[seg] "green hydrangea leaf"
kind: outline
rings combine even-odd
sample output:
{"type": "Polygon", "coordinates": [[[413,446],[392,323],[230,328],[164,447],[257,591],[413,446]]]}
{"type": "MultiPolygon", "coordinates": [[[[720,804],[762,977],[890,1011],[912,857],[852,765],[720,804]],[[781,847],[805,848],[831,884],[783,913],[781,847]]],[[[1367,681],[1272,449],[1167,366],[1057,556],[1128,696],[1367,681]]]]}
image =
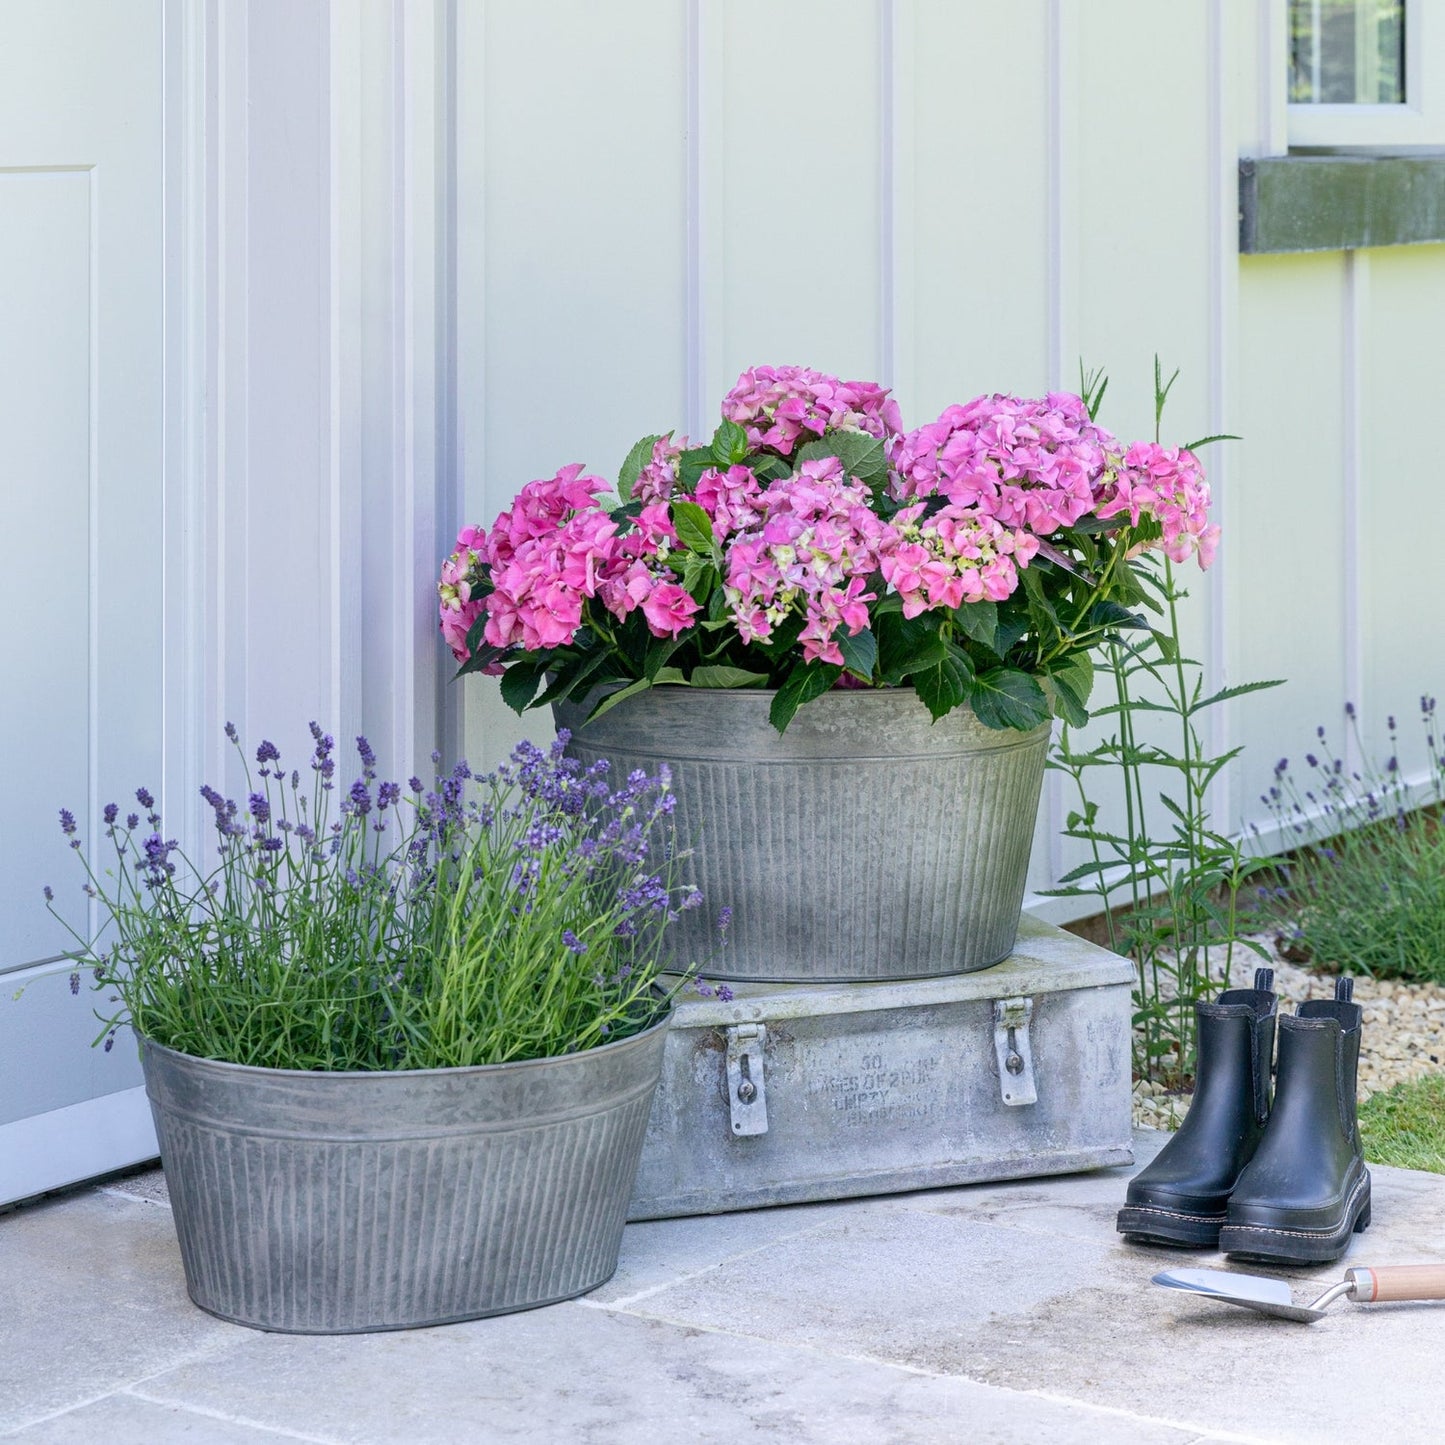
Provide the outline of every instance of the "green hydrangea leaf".
{"type": "Polygon", "coordinates": [[[831,689],[844,670],[836,665],[811,662],[796,665],[776,694],[770,709],[770,721],[780,734],[785,731],[799,707],[831,689]]]}
{"type": "Polygon", "coordinates": [[[1048,720],[1050,713],[1048,701],[1042,688],[1034,677],[1017,669],[995,668],[975,678],[970,700],[976,714],[985,726],[999,730],[1010,728],[1028,732],[1048,720]]]}
{"type": "Polygon", "coordinates": [[[640,439],[629,451],[621,466],[618,476],[618,495],[623,503],[630,502],[633,488],[641,472],[651,461],[654,446],[661,438],[661,434],[654,434],[640,439]]]}

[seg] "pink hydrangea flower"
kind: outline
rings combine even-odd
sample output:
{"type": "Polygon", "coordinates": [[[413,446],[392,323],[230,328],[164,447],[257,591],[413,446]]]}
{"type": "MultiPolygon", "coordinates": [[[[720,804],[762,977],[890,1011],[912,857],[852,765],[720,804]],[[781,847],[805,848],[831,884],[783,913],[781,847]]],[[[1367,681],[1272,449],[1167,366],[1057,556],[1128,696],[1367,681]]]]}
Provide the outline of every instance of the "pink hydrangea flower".
{"type": "Polygon", "coordinates": [[[1188,450],[1141,442],[1132,445],[1100,494],[1095,510],[1102,519],[1126,513],[1132,526],[1138,526],[1142,517],[1152,517],[1161,526],[1162,536],[1155,545],[1172,560],[1181,563],[1196,555],[1202,568],[1207,568],[1213,560],[1219,536],[1219,527],[1207,523],[1211,492],[1197,457],[1188,450]]]}
{"type": "Polygon", "coordinates": [[[456,549],[442,564],[439,585],[439,620],[443,637],[458,663],[464,662],[470,654],[466,641],[469,630],[483,609],[482,599],[473,597],[473,591],[480,579],[480,566],[486,554],[486,535],[482,528],[466,525],[459,534],[456,549]]]}
{"type": "Polygon", "coordinates": [[[529,482],[518,495],[510,508],[499,515],[490,535],[488,559],[494,567],[505,565],[519,546],[528,541],[552,536],[573,512],[594,507],[596,497],[608,490],[608,484],[600,477],[583,474],[583,464],[574,464],[560,470],[553,478],[529,482]]]}
{"type": "Polygon", "coordinates": [[[650,462],[643,467],[632,488],[631,499],[648,504],[668,501],[673,496],[678,478],[678,461],[682,451],[689,446],[686,436],[674,444],[672,434],[668,433],[654,443],[650,462]]]}
{"type": "Polygon", "coordinates": [[[867,591],[867,578],[877,569],[886,527],[870,508],[867,487],[845,475],[837,457],[805,461],[794,476],[748,493],[748,507],[757,520],[731,536],[725,548],[724,595],[740,635],[747,642],[766,641],[789,615],[801,615],[805,623],[799,638],[805,659],[841,664],[844,659],[835,637],[840,629],[853,636],[868,625],[867,603],[876,595],[867,591]]]}
{"type": "Polygon", "coordinates": [[[699,610],[699,605],[683,587],[675,583],[665,582],[654,587],[642,603],[643,612],[652,633],[660,637],[675,637],[692,626],[692,620],[699,610]]]}
{"type": "Polygon", "coordinates": [[[1035,401],[997,393],[947,408],[937,420],[898,439],[889,451],[894,474],[890,492],[899,500],[943,494],[956,506],[976,509],[1010,528],[1026,527],[1041,537],[1074,524],[1093,509],[1096,488],[1118,446],[1111,434],[1091,423],[1081,398],[1067,393],[1053,393],[1035,401]]]}
{"type": "Polygon", "coordinates": [[[744,372],[722,402],[722,417],[746,427],[750,447],[770,449],[785,457],[791,455],[796,444],[822,435],[827,430],[852,430],[889,440],[901,430],[901,416],[887,390],[873,382],[847,381],[800,366],[756,367],[744,372]]]}
{"type": "Polygon", "coordinates": [[[630,613],[645,602],[658,584],[658,577],[642,560],[632,560],[621,572],[615,571],[600,583],[597,595],[609,612],[624,621],[630,613]]]}
{"type": "Polygon", "coordinates": [[[608,490],[602,478],[584,474],[580,463],[560,470],[553,478],[535,480],[524,487],[510,508],[498,516],[480,556],[489,565],[494,591],[485,598],[487,643],[500,648],[519,644],[530,651],[570,644],[581,622],[583,601],[595,595],[618,561],[617,526],[597,505],[597,497],[608,490]]]}
{"type": "Polygon", "coordinates": [[[903,436],[897,407],[884,388],[798,367],[760,367],[744,372],[723,403],[723,417],[745,428],[751,448],[794,460],[802,445],[829,432],[852,431],[881,439],[890,462],[889,493],[900,509],[884,522],[868,487],[832,457],[803,461],[791,476],[766,482],[744,464],[706,469],[686,496],[679,491],[684,440],[658,438],[632,489],[639,516],[609,515],[608,483],[575,464],[527,484],[489,530],[464,526],[439,575],[439,621],[444,638],[459,661],[467,659],[467,636],[480,620],[489,646],[545,652],[572,645],[586,617],[605,635],[603,611],[624,622],[639,614],[654,637],[679,638],[698,625],[701,606],[682,583],[704,574],[678,535],[672,512],[679,500],[695,501],[709,517],[722,572],[722,601],[742,644],[766,643],[786,626],[804,660],[843,665],[845,640],[868,627],[879,579],[900,598],[905,617],[1013,596],[1023,570],[1041,553],[1059,567],[1071,567],[1067,540],[1045,541],[1092,516],[1160,534],[1152,545],[1179,563],[1192,556],[1208,567],[1220,532],[1208,522],[1209,488],[1193,453],[1142,442],[1125,449],[1091,420],[1080,397],[1060,392],[1034,400],[998,393],[947,408],[936,421],[903,436]]]}
{"type": "Polygon", "coordinates": [[[705,471],[696,483],[694,499],[709,514],[715,535],[720,541],[735,531],[743,531],[759,526],[763,516],[762,503],[763,489],[753,472],[745,466],[735,464],[725,472],[715,469],[705,471]]]}
{"type": "Polygon", "coordinates": [[[1018,585],[1018,567],[1026,564],[1037,550],[1037,539],[1022,529],[1012,530],[977,508],[949,505],[927,518],[925,504],[917,503],[900,511],[893,519],[891,536],[885,540],[879,564],[883,577],[903,601],[903,615],[908,619],[935,608],[952,608],[986,599],[1000,602],[1012,594],[1018,585]]]}

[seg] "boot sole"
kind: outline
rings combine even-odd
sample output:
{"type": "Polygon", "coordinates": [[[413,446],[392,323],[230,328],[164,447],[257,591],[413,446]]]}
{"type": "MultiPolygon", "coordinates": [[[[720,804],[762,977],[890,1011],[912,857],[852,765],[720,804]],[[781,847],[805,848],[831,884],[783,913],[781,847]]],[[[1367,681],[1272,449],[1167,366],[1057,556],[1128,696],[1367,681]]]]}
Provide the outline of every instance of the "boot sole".
{"type": "Polygon", "coordinates": [[[1133,1240],[1176,1246],[1203,1248],[1217,1248],[1226,1214],[1204,1216],[1149,1206],[1126,1206],[1118,1211],[1116,1227],[1118,1232],[1133,1240]]]}
{"type": "Polygon", "coordinates": [[[1220,1234],[1219,1246],[1229,1257],[1264,1262],[1305,1263],[1324,1263],[1334,1261],[1345,1253],[1353,1233],[1362,1233],[1371,1223],[1371,1178],[1366,1170],[1350,1196],[1341,1225],[1333,1230],[1309,1230],[1278,1227],[1225,1225],[1220,1234]]]}

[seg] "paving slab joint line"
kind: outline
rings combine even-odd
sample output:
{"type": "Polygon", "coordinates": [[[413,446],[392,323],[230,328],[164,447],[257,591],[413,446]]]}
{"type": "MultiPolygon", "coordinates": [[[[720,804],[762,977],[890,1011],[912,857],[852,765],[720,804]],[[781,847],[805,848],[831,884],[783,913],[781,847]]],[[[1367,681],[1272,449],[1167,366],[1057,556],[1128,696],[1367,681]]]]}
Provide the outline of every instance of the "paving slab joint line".
{"type": "Polygon", "coordinates": [[[821,1221],[817,1224],[802,1228],[792,1233],[779,1235],[750,1248],[728,1255],[701,1268],[690,1271],[617,1300],[602,1301],[581,1297],[574,1302],[590,1308],[605,1310],[627,1310],[634,1304],[663,1291],[703,1276],[723,1266],[764,1251],[778,1244],[801,1238],[830,1226],[831,1221],[821,1221]]]}
{"type": "Polygon", "coordinates": [[[104,1401],[122,1393],[134,1392],[136,1387],[176,1370],[193,1364],[202,1363],[229,1348],[229,1342],[217,1337],[193,1352],[169,1361],[150,1374],[129,1382],[119,1383],[92,1396],[71,1403],[0,1430],[0,1440],[12,1438],[20,1432],[62,1417],[73,1412],[104,1401]]]}
{"type": "Polygon", "coordinates": [[[129,1387],[118,1392],[147,1402],[170,1408],[175,1408],[200,1417],[241,1425],[287,1439],[306,1442],[310,1445],[346,1445],[346,1442],[337,1438],[304,1433],[246,1416],[233,1414],[208,1407],[172,1398],[167,1398],[129,1387]]]}
{"type": "Polygon", "coordinates": [[[1077,1398],[1041,1390],[1017,1390],[1010,1393],[1053,1403],[1072,1405],[1098,1413],[1143,1424],[1154,1425],[1182,1431],[1201,1431],[1187,1445],[1195,1445],[1199,1442],[1226,1442],[1230,1445],[1280,1445],[1279,1437],[1250,1434],[1205,1426],[1193,1421],[1184,1421],[1140,1412],[1124,1407],[1100,1404],[1077,1398]]]}
{"type": "MultiPolygon", "coordinates": [[[[1280,1445],[1278,1438],[1214,1429],[1194,1421],[1183,1421],[1138,1412],[1124,1407],[1101,1404],[1077,1397],[1000,1385],[963,1373],[946,1372],[857,1351],[830,1349],[822,1345],[781,1340],[776,1337],[641,1311],[620,1311],[644,1319],[685,1330],[749,1340],[776,1348],[801,1352],[831,1360],[855,1361],[915,1375],[943,1380],[960,1380],[1017,1400],[1034,1399],[1052,1404],[1072,1407],[1098,1414],[1176,1430],[1189,1436],[1188,1445],[1198,1442],[1223,1442],[1227,1445],[1280,1445]]],[[[612,1305],[594,1304],[594,1309],[616,1309],[612,1305]]]]}

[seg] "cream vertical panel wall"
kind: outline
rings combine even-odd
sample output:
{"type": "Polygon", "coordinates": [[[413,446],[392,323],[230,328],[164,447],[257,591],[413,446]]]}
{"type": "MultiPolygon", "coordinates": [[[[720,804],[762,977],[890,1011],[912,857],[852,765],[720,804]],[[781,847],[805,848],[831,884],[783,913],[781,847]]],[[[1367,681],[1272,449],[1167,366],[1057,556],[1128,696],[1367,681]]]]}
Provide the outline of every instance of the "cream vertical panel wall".
{"type": "MultiPolygon", "coordinates": [[[[465,513],[487,523],[522,483],[573,460],[610,473],[636,435],[673,425],[708,431],[722,393],[746,364],[793,361],[888,381],[914,424],[977,392],[1076,386],[1079,360],[1112,372],[1106,422],[1122,434],[1150,436],[1153,354],[1182,371],[1165,427],[1178,440],[1228,428],[1225,355],[1235,346],[1234,129],[1258,128],[1253,8],[1234,0],[1170,7],[1139,0],[1024,0],[1006,7],[933,0],[648,0],[623,6],[462,2],[458,9],[457,378],[465,513]]],[[[487,681],[465,683],[468,751],[490,761],[521,735],[546,731],[545,716],[512,717],[487,681]]],[[[1031,887],[1042,888],[1078,858],[1057,840],[1067,803],[1051,780],[1036,839],[1031,887]]],[[[1233,660],[1209,613],[1224,614],[1220,589],[1198,580],[1188,626],[1214,681],[1233,660]]],[[[1038,903],[1052,917],[1078,910],[1065,903],[1038,903]]]]}
{"type": "Polygon", "coordinates": [[[1243,800],[1243,815],[1263,825],[1269,818],[1259,799],[1280,756],[1300,759],[1316,744],[1315,727],[1340,721],[1342,702],[1357,688],[1347,644],[1356,627],[1346,586],[1346,423],[1339,396],[1348,359],[1345,346],[1346,262],[1339,252],[1306,255],[1249,257],[1242,260],[1239,346],[1244,383],[1233,431],[1242,434],[1240,484],[1230,503],[1230,560],[1238,678],[1288,678],[1287,685],[1258,696],[1249,703],[1253,730],[1242,738],[1248,748],[1239,770],[1255,784],[1243,800]]]}
{"type": "MultiPolygon", "coordinates": [[[[459,452],[466,517],[488,523],[524,483],[575,462],[612,476],[638,435],[684,424],[687,392],[687,12],[673,0],[635,0],[624,12],[578,0],[544,4],[462,4],[458,7],[457,256],[459,452]]],[[[467,750],[477,762],[494,763],[518,737],[551,734],[546,712],[518,720],[501,706],[493,683],[467,680],[467,750]]]]}
{"type": "MultiPolygon", "coordinates": [[[[1222,827],[1258,824],[1274,760],[1306,750],[1318,721],[1337,727],[1349,697],[1372,725],[1443,685],[1429,675],[1442,640],[1419,539],[1440,525],[1435,464],[1416,444],[1445,378],[1436,318],[1445,299],[1445,252],[1437,246],[1311,256],[1238,257],[1237,160],[1283,149],[1282,6],[1241,0],[1017,0],[1009,6],[944,0],[634,0],[338,0],[327,6],[254,0],[208,11],[198,264],[204,282],[195,345],[214,360],[194,503],[210,651],[191,640],[211,732],[229,714],[263,727],[314,706],[346,732],[366,727],[390,754],[419,759],[438,741],[490,764],[518,737],[550,729],[543,713],[516,719],[482,678],[452,686],[432,616],[435,565],[460,520],[488,522],[522,484],[575,460],[611,475],[632,440],[651,429],[710,430],[720,396],[745,364],[794,361],[889,382],[913,424],[981,390],[1075,386],[1079,359],[1111,371],[1104,421],[1125,436],[1149,435],[1152,356],[1182,371],[1164,424],[1168,439],[1230,430],[1245,438],[1206,453],[1227,535],[1215,570],[1192,578],[1186,629],[1212,685],[1286,675],[1289,687],[1232,704],[1209,723],[1209,745],[1246,747],[1215,807],[1222,827]]],[[[1030,884],[1040,890],[1078,857],[1057,838],[1068,801],[1048,783],[1030,884]]],[[[1069,905],[1032,900],[1049,917],[1069,905]]]]}
{"type": "Polygon", "coordinates": [[[437,552],[456,525],[452,447],[455,344],[451,341],[451,6],[405,0],[259,1],[203,5],[167,0],[165,341],[167,346],[166,649],[175,680],[167,699],[177,742],[167,759],[168,817],[195,846],[208,826],[196,791],[205,779],[244,794],[244,781],[221,732],[233,720],[251,746],[273,737],[289,765],[304,762],[310,718],[342,738],[345,771],[356,765],[349,739],[364,731],[387,763],[405,777],[447,736],[447,707],[432,617],[437,552]]]}

